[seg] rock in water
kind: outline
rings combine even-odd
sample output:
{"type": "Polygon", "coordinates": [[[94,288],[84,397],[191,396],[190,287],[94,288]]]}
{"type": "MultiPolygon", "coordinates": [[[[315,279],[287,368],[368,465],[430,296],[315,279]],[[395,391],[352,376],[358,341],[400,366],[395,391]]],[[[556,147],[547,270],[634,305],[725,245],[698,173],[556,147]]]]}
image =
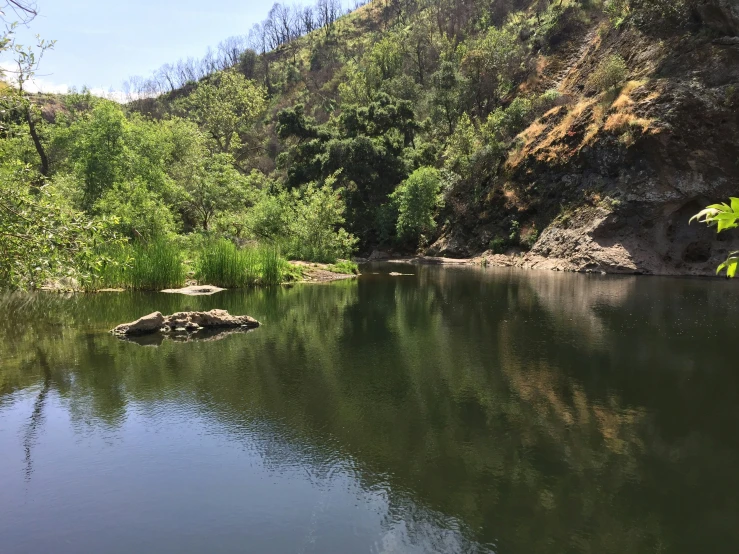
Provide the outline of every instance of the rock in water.
{"type": "Polygon", "coordinates": [[[212,295],[222,291],[227,290],[222,288],[209,285],[195,285],[177,289],[167,289],[160,291],[164,293],[175,294],[181,294],[189,296],[197,296],[212,295]]]}
{"type": "Polygon", "coordinates": [[[162,328],[165,322],[164,316],[159,312],[154,312],[139,319],[131,323],[119,325],[111,331],[115,334],[128,335],[138,335],[156,332],[162,328]]]}
{"type": "Polygon", "coordinates": [[[199,328],[216,328],[245,327],[254,328],[259,326],[259,322],[249,316],[232,316],[225,310],[215,309],[207,312],[179,312],[165,318],[165,325],[172,329],[181,328],[192,328],[193,325],[199,328]]]}
{"type": "Polygon", "coordinates": [[[140,335],[158,332],[195,332],[201,329],[234,328],[245,328],[249,329],[259,327],[259,322],[250,316],[232,316],[227,311],[215,309],[207,312],[179,312],[165,317],[159,311],[143,317],[134,322],[119,325],[110,332],[119,335],[140,335]]]}

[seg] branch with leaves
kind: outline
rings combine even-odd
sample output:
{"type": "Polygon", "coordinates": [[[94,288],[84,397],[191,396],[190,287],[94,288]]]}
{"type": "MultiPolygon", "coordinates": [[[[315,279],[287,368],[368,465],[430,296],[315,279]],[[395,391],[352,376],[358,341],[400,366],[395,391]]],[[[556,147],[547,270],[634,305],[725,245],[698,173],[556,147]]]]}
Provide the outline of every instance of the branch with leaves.
{"type": "MultiPolygon", "coordinates": [[[[690,223],[694,220],[712,226],[716,226],[718,233],[727,230],[739,227],[739,198],[731,197],[730,204],[725,203],[715,204],[709,206],[691,218],[690,223]]],[[[730,253],[727,259],[717,269],[717,274],[725,270],[728,277],[732,278],[735,277],[739,264],[739,251],[735,251],[730,253]]]]}

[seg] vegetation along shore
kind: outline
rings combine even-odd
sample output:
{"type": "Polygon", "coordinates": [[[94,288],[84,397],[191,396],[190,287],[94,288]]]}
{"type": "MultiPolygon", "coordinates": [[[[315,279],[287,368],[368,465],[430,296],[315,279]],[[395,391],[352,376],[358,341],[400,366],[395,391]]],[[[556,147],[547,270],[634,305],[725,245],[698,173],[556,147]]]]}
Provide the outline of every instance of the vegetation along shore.
{"type": "MultiPolygon", "coordinates": [[[[0,53],[13,63],[4,64],[0,91],[0,282],[5,289],[32,289],[66,282],[87,290],[106,288],[160,289],[181,286],[190,280],[230,288],[298,281],[312,266],[287,261],[330,264],[329,272],[356,273],[356,266],[337,262],[381,250],[413,255],[474,258],[523,267],[625,273],[706,275],[731,267],[739,238],[688,221],[707,205],[735,196],[739,183],[736,146],[739,142],[739,7],[731,0],[617,0],[375,1],[344,12],[336,0],[320,0],[316,6],[291,7],[275,3],[266,20],[242,36],[229,38],[201,59],[171,62],[150,76],[129,78],[124,102],[101,98],[84,89],[59,95],[29,92],[47,51],[64,47],[47,39],[21,45],[13,19],[33,16],[33,7],[19,1],[2,17],[8,28],[0,37],[0,53]]],[[[739,209],[729,201],[729,211],[703,213],[709,225],[727,220],[739,209]]]]}

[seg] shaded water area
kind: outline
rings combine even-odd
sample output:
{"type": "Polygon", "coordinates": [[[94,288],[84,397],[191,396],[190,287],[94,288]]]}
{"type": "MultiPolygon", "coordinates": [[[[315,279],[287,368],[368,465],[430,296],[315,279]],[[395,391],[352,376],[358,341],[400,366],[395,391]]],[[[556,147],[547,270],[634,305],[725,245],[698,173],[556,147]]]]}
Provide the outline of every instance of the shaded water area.
{"type": "Polygon", "coordinates": [[[739,552],[739,371],[735,359],[737,283],[709,280],[574,275],[545,272],[377,265],[364,268],[361,279],[330,284],[229,292],[198,298],[138,293],[62,296],[14,294],[0,301],[0,552],[253,552],[257,553],[452,552],[545,553],[739,552]],[[114,325],[150,313],[215,308],[254,316],[265,324],[255,331],[182,344],[164,340],[158,347],[120,341],[106,332],[114,325]],[[414,275],[393,277],[390,270],[414,275]]]}

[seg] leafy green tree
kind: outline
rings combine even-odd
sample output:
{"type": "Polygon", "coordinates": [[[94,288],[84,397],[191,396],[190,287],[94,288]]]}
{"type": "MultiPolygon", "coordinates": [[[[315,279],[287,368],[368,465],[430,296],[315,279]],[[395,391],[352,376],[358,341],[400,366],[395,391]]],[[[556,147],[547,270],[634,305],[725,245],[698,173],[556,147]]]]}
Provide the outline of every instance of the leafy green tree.
{"type": "Polygon", "coordinates": [[[498,105],[502,97],[510,91],[513,85],[516,75],[520,71],[524,58],[525,51],[516,34],[510,30],[491,27],[485,34],[478,38],[471,40],[469,44],[462,48],[462,70],[469,82],[469,93],[478,116],[483,117],[498,105]]]}
{"type": "Polygon", "coordinates": [[[23,164],[5,162],[0,168],[0,287],[30,289],[41,287],[47,280],[67,276],[82,281],[89,279],[103,260],[96,253],[96,246],[103,244],[113,244],[121,241],[109,226],[117,221],[103,219],[93,220],[65,205],[64,200],[53,196],[52,190],[45,186],[40,187],[29,184],[36,178],[33,170],[23,164]]]}
{"type": "Polygon", "coordinates": [[[203,230],[208,231],[214,218],[221,213],[245,208],[249,193],[249,179],[243,175],[234,167],[232,156],[222,152],[204,160],[205,164],[201,169],[193,173],[192,178],[183,185],[184,193],[183,205],[186,212],[192,216],[197,223],[203,230]]]}
{"type": "Polygon", "coordinates": [[[403,66],[403,59],[404,53],[402,48],[403,42],[402,38],[393,34],[378,40],[359,62],[350,61],[345,65],[344,78],[339,86],[339,92],[343,104],[355,106],[360,106],[369,104],[385,82],[393,79],[401,74],[403,66]]]}
{"type": "Polygon", "coordinates": [[[290,223],[290,208],[291,196],[283,190],[273,194],[266,186],[255,192],[255,202],[245,212],[242,225],[245,229],[247,235],[257,240],[266,240],[272,242],[278,241],[285,235],[290,223]]]}
{"type": "Polygon", "coordinates": [[[253,138],[253,126],[266,107],[266,94],[264,89],[234,70],[227,70],[211,76],[208,80],[201,82],[186,102],[188,113],[210,136],[219,152],[233,154],[238,161],[244,158],[255,148],[251,143],[253,138]]]}
{"type": "MultiPolygon", "coordinates": [[[[41,134],[42,123],[39,106],[32,102],[26,91],[27,83],[33,79],[38,69],[45,52],[54,48],[55,41],[47,41],[37,36],[37,43],[35,47],[20,45],[14,38],[14,32],[15,24],[11,24],[9,28],[0,38],[0,51],[9,50],[13,53],[13,69],[4,71],[10,76],[14,86],[5,88],[0,95],[0,113],[6,111],[18,113],[25,123],[40,161],[40,171],[42,178],[50,176],[50,163],[41,134]]],[[[26,11],[25,4],[16,5],[21,11],[26,11]]],[[[4,73],[0,70],[0,77],[4,73]]]]}
{"type": "Polygon", "coordinates": [[[431,79],[433,87],[433,91],[431,100],[432,108],[432,119],[439,124],[445,124],[448,136],[454,132],[454,126],[460,116],[461,106],[461,90],[462,81],[454,64],[449,61],[444,61],[440,66],[438,70],[432,75],[431,79]]]}
{"type": "Polygon", "coordinates": [[[441,177],[436,169],[428,167],[422,167],[413,172],[396,190],[391,196],[397,205],[398,210],[397,233],[400,238],[417,242],[423,239],[423,236],[436,228],[434,217],[436,211],[443,203],[440,195],[441,187],[441,177]]]}
{"type": "Polygon", "coordinates": [[[292,257],[305,260],[324,262],[334,262],[340,258],[348,258],[354,250],[358,241],[342,227],[346,208],[341,189],[336,189],[336,176],[331,176],[320,186],[313,183],[292,192],[292,206],[289,212],[288,225],[288,254],[292,257]]]}
{"type": "Polygon", "coordinates": [[[125,165],[127,160],[125,149],[124,137],[128,123],[121,109],[108,102],[101,102],[95,106],[90,114],[74,123],[68,130],[69,136],[59,139],[71,145],[69,156],[71,168],[79,178],[82,186],[82,209],[91,210],[100,197],[117,182],[125,176],[125,165]]]}
{"type": "MultiPolygon", "coordinates": [[[[730,204],[724,203],[711,205],[691,218],[691,222],[695,220],[712,226],[716,226],[718,233],[727,230],[739,227],[739,198],[731,197],[730,204]]],[[[730,253],[725,262],[719,265],[717,272],[726,271],[727,277],[731,278],[735,277],[739,264],[739,251],[735,251],[730,253]]]]}
{"type": "Polygon", "coordinates": [[[409,173],[405,155],[412,150],[418,126],[412,106],[409,102],[393,98],[379,92],[369,106],[346,106],[342,114],[333,125],[317,125],[304,114],[301,106],[282,111],[277,115],[279,137],[288,144],[287,152],[280,157],[280,166],[287,172],[286,185],[291,189],[313,182],[323,181],[336,174],[336,184],[345,190],[348,228],[369,243],[375,238],[375,224],[378,207],[387,202],[388,196],[409,173]]]}
{"type": "Polygon", "coordinates": [[[466,178],[470,176],[472,165],[472,160],[473,154],[481,148],[482,142],[478,132],[468,114],[464,113],[460,118],[453,133],[449,138],[444,154],[446,168],[453,171],[466,178]]]}
{"type": "Polygon", "coordinates": [[[105,192],[94,206],[94,213],[115,217],[117,221],[114,227],[121,235],[151,241],[170,236],[175,230],[175,216],[160,196],[150,190],[148,186],[140,180],[136,179],[131,181],[117,184],[105,192]]]}

